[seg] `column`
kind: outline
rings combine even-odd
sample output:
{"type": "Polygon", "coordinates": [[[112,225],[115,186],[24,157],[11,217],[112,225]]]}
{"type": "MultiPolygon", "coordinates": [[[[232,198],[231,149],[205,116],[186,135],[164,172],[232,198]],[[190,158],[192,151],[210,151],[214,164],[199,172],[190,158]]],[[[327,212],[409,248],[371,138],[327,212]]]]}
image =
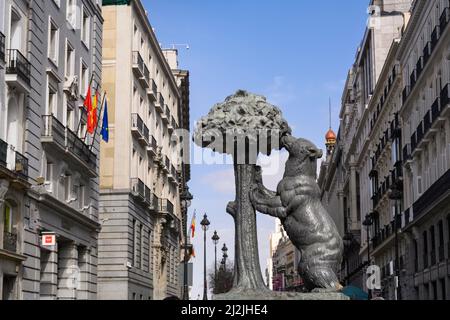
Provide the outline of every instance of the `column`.
{"type": "Polygon", "coordinates": [[[58,259],[57,246],[53,247],[55,248],[43,249],[41,247],[40,254],[40,287],[39,291],[41,300],[53,300],[57,298],[58,269],[58,259]]]}
{"type": "Polygon", "coordinates": [[[77,290],[79,287],[80,271],[78,265],[78,249],[74,242],[68,242],[66,243],[59,243],[58,258],[58,284],[57,299],[64,300],[75,300],[77,297],[77,290]]]}

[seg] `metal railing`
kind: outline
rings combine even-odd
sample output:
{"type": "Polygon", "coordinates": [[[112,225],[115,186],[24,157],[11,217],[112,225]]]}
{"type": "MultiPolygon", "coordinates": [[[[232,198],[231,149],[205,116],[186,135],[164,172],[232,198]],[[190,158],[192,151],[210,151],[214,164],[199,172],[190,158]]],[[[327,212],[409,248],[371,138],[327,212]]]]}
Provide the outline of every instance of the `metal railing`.
{"type": "Polygon", "coordinates": [[[18,152],[16,150],[15,155],[15,169],[14,171],[20,176],[26,179],[28,176],[28,171],[29,167],[28,158],[27,158],[18,152]]]}
{"type": "Polygon", "coordinates": [[[95,171],[96,169],[96,163],[97,157],[87,144],[74,132],[68,128],[63,125],[57,118],[52,115],[43,115],[43,122],[44,126],[43,129],[42,138],[49,139],[54,143],[58,145],[62,148],[67,150],[73,155],[83,162],[91,169],[95,171]]]}
{"type": "Polygon", "coordinates": [[[427,63],[431,55],[431,45],[428,41],[423,50],[423,65],[425,66],[427,63]]]}
{"type": "Polygon", "coordinates": [[[167,212],[173,215],[174,213],[174,206],[172,202],[167,199],[161,199],[161,203],[160,208],[162,212],[167,212]]]}
{"type": "Polygon", "coordinates": [[[440,115],[441,111],[440,104],[440,99],[438,96],[434,102],[431,107],[431,111],[432,123],[433,123],[437,120],[440,115]]]}
{"type": "Polygon", "coordinates": [[[152,78],[151,82],[151,86],[150,87],[152,91],[152,92],[155,96],[157,93],[157,87],[156,83],[152,78]]]}
{"type": "Polygon", "coordinates": [[[449,84],[446,84],[441,91],[440,98],[441,106],[441,110],[442,110],[448,105],[450,100],[449,93],[450,93],[449,88],[449,84]]]}
{"type": "Polygon", "coordinates": [[[149,143],[151,148],[153,148],[153,150],[156,150],[157,146],[157,141],[153,135],[149,135],[149,143]]]}
{"type": "Polygon", "coordinates": [[[29,85],[30,83],[31,68],[31,64],[19,50],[15,49],[7,49],[7,57],[6,74],[15,74],[25,82],[29,85]]]}
{"type": "Polygon", "coordinates": [[[138,178],[132,178],[131,181],[131,188],[133,195],[137,196],[143,199],[145,199],[145,185],[142,180],[141,180],[138,178]]]}
{"type": "Polygon", "coordinates": [[[439,38],[439,31],[440,27],[437,25],[433,30],[433,31],[431,35],[431,39],[430,43],[431,47],[431,51],[433,52],[437,45],[439,38]]]}
{"type": "Polygon", "coordinates": [[[144,63],[143,75],[146,85],[149,86],[150,84],[150,72],[146,64],[144,63]]]}
{"type": "Polygon", "coordinates": [[[133,68],[137,69],[143,76],[144,74],[144,61],[142,57],[138,51],[133,51],[133,55],[132,53],[133,59],[133,68]]]}
{"type": "Polygon", "coordinates": [[[17,234],[11,233],[5,231],[3,235],[3,248],[8,251],[13,252],[17,252],[17,234]]]}
{"type": "Polygon", "coordinates": [[[428,110],[424,117],[423,121],[424,131],[425,136],[431,128],[431,123],[432,125],[431,118],[431,112],[429,111],[428,110]]]}
{"type": "Polygon", "coordinates": [[[151,204],[152,196],[150,189],[150,188],[145,185],[145,202],[150,205],[151,204]]]}
{"type": "Polygon", "coordinates": [[[0,165],[5,166],[6,166],[7,162],[7,155],[8,147],[8,143],[7,143],[1,139],[0,140],[0,165]]]}
{"type": "Polygon", "coordinates": [[[5,36],[1,31],[0,33],[0,60],[4,62],[5,62],[5,36]]]}
{"type": "Polygon", "coordinates": [[[448,24],[449,20],[449,8],[447,7],[445,8],[444,8],[442,13],[440,17],[440,26],[441,34],[443,33],[445,29],[448,24]]]}

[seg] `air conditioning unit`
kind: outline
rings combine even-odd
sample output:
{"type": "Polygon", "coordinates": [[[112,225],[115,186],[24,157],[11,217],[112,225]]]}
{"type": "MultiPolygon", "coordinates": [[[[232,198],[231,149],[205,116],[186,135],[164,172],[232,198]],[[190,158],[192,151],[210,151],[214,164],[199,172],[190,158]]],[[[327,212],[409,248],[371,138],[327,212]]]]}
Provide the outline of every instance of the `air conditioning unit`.
{"type": "Polygon", "coordinates": [[[126,262],[126,267],[130,269],[132,268],[132,263],[129,261],[126,262]]]}

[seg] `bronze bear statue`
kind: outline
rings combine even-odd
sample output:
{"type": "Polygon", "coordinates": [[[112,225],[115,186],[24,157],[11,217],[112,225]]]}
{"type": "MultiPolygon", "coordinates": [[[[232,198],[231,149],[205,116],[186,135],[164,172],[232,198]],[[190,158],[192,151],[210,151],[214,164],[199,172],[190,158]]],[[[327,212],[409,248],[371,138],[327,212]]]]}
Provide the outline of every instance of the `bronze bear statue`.
{"type": "Polygon", "coordinates": [[[265,188],[262,181],[261,168],[258,167],[257,175],[250,196],[255,209],[260,212],[280,219],[287,234],[292,242],[302,255],[298,267],[299,274],[303,279],[307,290],[316,292],[327,291],[338,291],[342,289],[336,274],[340,267],[343,253],[343,243],[336,226],[334,222],[320,201],[320,190],[316,180],[317,176],[317,159],[322,158],[322,151],[309,141],[304,139],[298,139],[290,135],[285,135],[281,140],[282,145],[289,153],[289,158],[286,164],[284,176],[278,186],[276,193],[265,188]]]}

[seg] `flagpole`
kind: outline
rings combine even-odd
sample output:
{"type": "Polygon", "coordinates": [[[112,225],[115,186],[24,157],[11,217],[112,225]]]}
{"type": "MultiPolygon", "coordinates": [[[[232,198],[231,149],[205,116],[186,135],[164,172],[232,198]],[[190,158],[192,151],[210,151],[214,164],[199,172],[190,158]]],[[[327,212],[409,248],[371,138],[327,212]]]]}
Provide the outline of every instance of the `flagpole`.
{"type": "MultiPolygon", "coordinates": [[[[82,116],[83,112],[81,112],[80,113],[79,122],[77,127],[76,134],[78,137],[79,135],[79,131],[81,127],[82,120],[82,116]]],[[[94,76],[95,72],[93,72],[91,76],[90,82],[89,83],[89,87],[91,86],[94,79],[94,76]]],[[[74,139],[72,147],[72,149],[75,144],[75,139],[74,139]]],[[[82,111],[84,110],[84,103],[83,106],[82,111]]]]}
{"type": "MultiPolygon", "coordinates": [[[[94,132],[93,139],[93,140],[90,147],[90,151],[92,151],[93,145],[94,145],[97,133],[99,124],[101,119],[100,118],[102,114],[102,112],[104,108],[106,97],[106,90],[103,95],[100,111],[100,116],[98,118],[97,125],[94,132]]],[[[102,122],[103,124],[103,121],[102,122]]]]}

